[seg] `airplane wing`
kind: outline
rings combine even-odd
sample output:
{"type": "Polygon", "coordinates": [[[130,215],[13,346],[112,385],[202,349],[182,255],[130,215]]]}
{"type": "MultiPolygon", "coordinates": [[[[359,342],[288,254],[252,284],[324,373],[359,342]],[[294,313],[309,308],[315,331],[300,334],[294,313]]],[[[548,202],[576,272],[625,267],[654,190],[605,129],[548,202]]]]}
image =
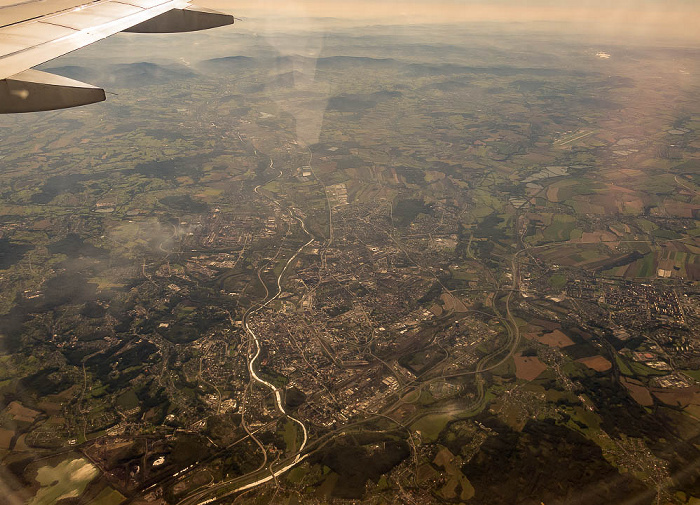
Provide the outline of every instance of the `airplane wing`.
{"type": "Polygon", "coordinates": [[[0,113],[43,111],[78,106],[105,100],[104,89],[30,68],[121,31],[141,33],[167,33],[199,30],[233,24],[234,17],[194,6],[187,0],[22,0],[18,3],[0,6],[0,113]]]}

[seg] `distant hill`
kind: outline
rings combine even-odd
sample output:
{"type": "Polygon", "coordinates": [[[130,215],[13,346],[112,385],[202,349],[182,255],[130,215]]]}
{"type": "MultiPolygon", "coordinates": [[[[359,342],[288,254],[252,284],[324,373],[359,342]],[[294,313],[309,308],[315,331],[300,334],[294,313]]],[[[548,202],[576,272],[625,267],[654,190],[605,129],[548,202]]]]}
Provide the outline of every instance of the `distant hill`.
{"type": "Polygon", "coordinates": [[[172,81],[192,78],[198,75],[187,67],[180,65],[163,65],[147,62],[134,63],[96,66],[97,67],[69,66],[47,68],[46,71],[52,73],[96,85],[120,88],[130,88],[164,84],[172,81]]]}
{"type": "Polygon", "coordinates": [[[389,58],[353,57],[355,56],[334,56],[328,57],[319,58],[316,65],[320,68],[328,68],[336,66],[361,66],[377,68],[378,67],[390,67],[402,64],[396,60],[389,58]]]}
{"type": "Polygon", "coordinates": [[[198,75],[187,67],[179,65],[172,65],[164,66],[147,62],[141,62],[130,64],[121,64],[113,66],[113,82],[115,86],[126,87],[132,87],[162,84],[176,80],[189,79],[198,75]]]}
{"type": "Polygon", "coordinates": [[[94,84],[94,82],[100,78],[102,72],[91,67],[87,67],[72,65],[67,66],[55,67],[45,69],[47,72],[84,82],[94,84]]]}
{"type": "Polygon", "coordinates": [[[338,68],[346,68],[350,66],[361,66],[370,68],[389,67],[402,65],[402,63],[388,58],[380,58],[345,56],[336,56],[317,58],[298,55],[288,55],[284,56],[255,58],[244,56],[231,56],[211,59],[200,62],[197,66],[199,70],[210,73],[232,73],[238,69],[251,68],[258,66],[268,70],[275,70],[281,73],[294,71],[299,69],[316,68],[327,70],[338,68]]]}
{"type": "Polygon", "coordinates": [[[270,86],[289,87],[294,87],[303,82],[310,82],[314,80],[314,76],[297,71],[292,71],[275,75],[271,77],[268,83],[270,86]]]}
{"type": "MultiPolygon", "coordinates": [[[[279,56],[272,58],[271,63],[272,68],[285,69],[290,69],[315,63],[316,58],[298,55],[287,55],[283,56],[279,56]]],[[[270,64],[266,61],[266,65],[270,64]]]]}
{"type": "Polygon", "coordinates": [[[197,69],[207,73],[212,73],[216,74],[223,73],[233,73],[238,69],[250,68],[256,66],[256,60],[253,58],[245,56],[230,56],[206,60],[197,64],[197,69]]]}

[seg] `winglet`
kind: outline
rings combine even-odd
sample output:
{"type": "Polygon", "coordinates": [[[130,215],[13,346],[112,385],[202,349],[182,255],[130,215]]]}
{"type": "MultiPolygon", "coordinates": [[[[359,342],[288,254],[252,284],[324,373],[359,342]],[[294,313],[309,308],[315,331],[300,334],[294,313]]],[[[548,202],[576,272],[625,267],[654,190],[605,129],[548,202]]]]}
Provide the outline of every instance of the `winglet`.
{"type": "Polygon", "coordinates": [[[106,100],[104,89],[61,76],[35,70],[27,70],[4,79],[0,80],[0,114],[45,111],[85,105],[106,100]]]}
{"type": "Polygon", "coordinates": [[[216,11],[195,6],[190,6],[184,9],[173,9],[141,23],[126,29],[125,32],[140,33],[170,33],[196,31],[234,24],[234,16],[221,13],[216,11]]]}

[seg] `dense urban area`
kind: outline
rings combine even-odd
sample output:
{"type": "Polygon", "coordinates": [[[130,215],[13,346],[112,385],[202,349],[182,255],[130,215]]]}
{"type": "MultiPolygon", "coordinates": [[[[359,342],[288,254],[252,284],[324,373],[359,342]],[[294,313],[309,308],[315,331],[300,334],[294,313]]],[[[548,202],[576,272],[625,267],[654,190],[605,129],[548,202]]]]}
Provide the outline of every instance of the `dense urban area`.
{"type": "Polygon", "coordinates": [[[43,66],[50,71],[114,89],[104,105],[0,119],[0,408],[0,489],[31,505],[391,503],[567,504],[584,495],[586,503],[700,504],[700,110],[699,51],[620,43],[603,46],[565,36],[446,28],[437,42],[434,28],[371,27],[355,32],[259,35],[242,30],[212,35],[229,42],[229,54],[168,59],[167,37],[144,49],[143,62],[110,61],[131,38],[120,36],[43,66]]]}

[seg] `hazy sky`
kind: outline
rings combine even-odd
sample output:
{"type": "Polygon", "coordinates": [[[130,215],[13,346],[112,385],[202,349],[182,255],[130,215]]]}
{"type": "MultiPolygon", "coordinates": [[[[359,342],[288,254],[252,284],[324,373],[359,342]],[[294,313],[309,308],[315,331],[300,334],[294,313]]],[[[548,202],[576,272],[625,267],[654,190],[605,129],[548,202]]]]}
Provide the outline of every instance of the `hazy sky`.
{"type": "Polygon", "coordinates": [[[267,0],[200,0],[198,3],[234,13],[252,20],[284,18],[293,26],[303,27],[311,18],[328,17],[367,23],[415,24],[432,23],[501,22],[533,23],[540,22],[548,23],[551,29],[566,30],[567,25],[573,23],[594,33],[612,37],[671,38],[678,40],[684,39],[697,43],[700,39],[700,2],[695,0],[440,0],[267,0]]]}
{"type": "MultiPolygon", "coordinates": [[[[291,29],[322,28],[317,18],[336,18],[343,21],[361,24],[410,24],[487,22],[516,23],[535,26],[539,29],[567,31],[574,25],[576,33],[582,31],[608,38],[624,38],[647,39],[656,43],[661,39],[700,45],[700,0],[433,0],[193,0],[196,4],[229,12],[246,19],[240,29],[260,30],[260,24],[291,29]]],[[[0,0],[0,6],[21,3],[22,0],[0,0]]],[[[55,4],[79,2],[82,0],[49,0],[55,4]]]]}

